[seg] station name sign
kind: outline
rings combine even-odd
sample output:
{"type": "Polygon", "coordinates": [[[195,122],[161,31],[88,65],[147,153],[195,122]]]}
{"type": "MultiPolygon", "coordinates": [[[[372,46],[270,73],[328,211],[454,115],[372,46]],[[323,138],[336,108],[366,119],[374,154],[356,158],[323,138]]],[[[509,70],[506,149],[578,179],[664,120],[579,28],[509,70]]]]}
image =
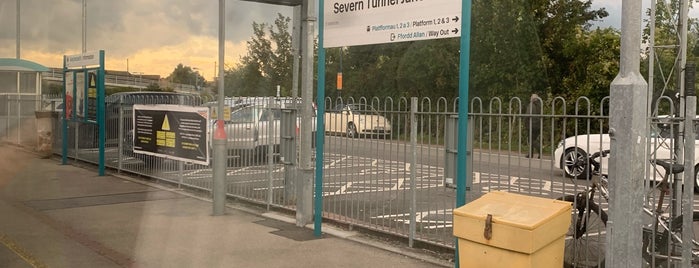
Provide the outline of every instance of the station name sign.
{"type": "Polygon", "coordinates": [[[460,37],[461,28],[461,0],[349,0],[330,0],[324,2],[324,48],[409,41],[445,38],[460,37]]]}
{"type": "Polygon", "coordinates": [[[99,51],[91,51],[93,52],[88,52],[80,54],[73,55],[69,55],[65,57],[65,65],[67,68],[84,67],[90,66],[99,65],[100,63],[99,51]]]}
{"type": "Polygon", "coordinates": [[[335,2],[333,5],[333,12],[336,14],[346,12],[358,11],[362,10],[366,7],[367,9],[372,8],[380,8],[393,6],[401,4],[409,4],[413,3],[422,2],[422,0],[366,0],[366,2],[364,1],[339,2],[335,2]]]}

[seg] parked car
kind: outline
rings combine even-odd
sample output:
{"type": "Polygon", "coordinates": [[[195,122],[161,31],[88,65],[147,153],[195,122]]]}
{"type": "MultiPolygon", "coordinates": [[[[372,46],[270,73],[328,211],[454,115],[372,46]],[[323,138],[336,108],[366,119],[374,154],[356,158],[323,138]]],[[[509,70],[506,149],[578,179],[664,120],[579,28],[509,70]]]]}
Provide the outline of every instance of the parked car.
{"type": "Polygon", "coordinates": [[[325,133],[344,134],[348,137],[353,138],[361,136],[373,136],[386,137],[391,135],[391,124],[389,120],[377,112],[372,106],[364,104],[339,104],[335,110],[330,110],[325,113],[325,133]]]}
{"type": "MultiPolygon", "coordinates": [[[[238,156],[245,160],[253,160],[247,162],[262,162],[267,159],[268,148],[271,146],[276,160],[280,154],[281,120],[282,109],[289,108],[294,108],[292,102],[276,101],[271,104],[260,101],[243,101],[231,107],[231,113],[230,120],[224,122],[224,127],[226,132],[227,140],[226,146],[230,155],[238,156]]],[[[312,140],[314,140],[316,130],[315,117],[313,117],[312,130],[312,140]]],[[[297,116],[296,130],[298,135],[299,127],[301,124],[301,117],[297,116]]],[[[213,136],[216,130],[215,120],[212,120],[211,135],[213,136]]],[[[206,106],[215,107],[214,105],[210,104],[206,106]]]]}
{"type": "MultiPolygon", "coordinates": [[[[579,178],[584,179],[588,177],[590,170],[589,164],[585,163],[588,155],[610,149],[610,138],[608,134],[584,134],[567,138],[559,142],[554,152],[554,159],[553,164],[555,168],[560,168],[567,177],[579,178]]],[[[673,141],[671,135],[669,126],[665,124],[653,124],[651,128],[650,138],[647,140],[650,144],[649,159],[672,159],[673,141]]],[[[694,160],[695,191],[699,191],[699,153],[697,153],[694,160]]],[[[601,174],[608,174],[608,163],[609,157],[615,152],[610,152],[610,155],[598,159],[601,164],[601,174]]],[[[664,173],[661,167],[656,168],[654,176],[659,180],[664,173]]],[[[695,151],[699,152],[699,139],[695,139],[695,151]]],[[[699,130],[695,125],[695,133],[699,130]]]]}

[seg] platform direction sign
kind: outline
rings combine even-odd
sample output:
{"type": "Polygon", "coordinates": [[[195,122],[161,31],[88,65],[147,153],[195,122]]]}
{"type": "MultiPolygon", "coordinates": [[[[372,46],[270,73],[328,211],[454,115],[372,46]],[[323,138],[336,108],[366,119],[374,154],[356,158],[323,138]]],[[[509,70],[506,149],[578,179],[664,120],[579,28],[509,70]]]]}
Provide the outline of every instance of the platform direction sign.
{"type": "Polygon", "coordinates": [[[325,0],[324,5],[324,38],[323,42],[324,48],[410,41],[457,37],[461,36],[461,0],[325,0]]]}

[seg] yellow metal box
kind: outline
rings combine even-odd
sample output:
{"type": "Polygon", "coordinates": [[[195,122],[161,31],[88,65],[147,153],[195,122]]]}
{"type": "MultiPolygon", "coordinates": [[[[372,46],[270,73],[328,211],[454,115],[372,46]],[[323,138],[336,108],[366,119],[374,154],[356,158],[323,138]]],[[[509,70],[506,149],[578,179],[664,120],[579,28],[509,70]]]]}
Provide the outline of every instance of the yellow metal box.
{"type": "Polygon", "coordinates": [[[563,261],[564,240],[571,221],[571,203],[564,201],[528,196],[504,192],[490,192],[480,198],[454,210],[454,234],[459,240],[459,259],[461,267],[562,267],[563,261]],[[489,214],[491,219],[487,221],[489,214]]]}

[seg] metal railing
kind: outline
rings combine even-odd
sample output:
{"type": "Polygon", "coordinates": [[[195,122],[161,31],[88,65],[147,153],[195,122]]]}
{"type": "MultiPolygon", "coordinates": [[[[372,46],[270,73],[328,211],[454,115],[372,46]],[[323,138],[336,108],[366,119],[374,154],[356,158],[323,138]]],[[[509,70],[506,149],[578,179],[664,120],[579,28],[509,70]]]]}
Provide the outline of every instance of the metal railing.
{"type": "MultiPolygon", "coordinates": [[[[197,92],[197,88],[193,85],[168,82],[162,82],[157,79],[151,79],[136,75],[131,75],[127,76],[121,75],[107,74],[105,77],[105,85],[127,87],[142,89],[148,88],[151,84],[161,85],[161,87],[168,87],[178,92],[197,92]]],[[[52,68],[50,71],[42,73],[42,78],[47,80],[63,82],[63,72],[52,68]]]]}
{"type": "MultiPolygon", "coordinates": [[[[458,100],[415,98],[362,98],[326,99],[325,134],[323,202],[323,218],[355,227],[360,227],[411,239],[411,246],[414,241],[454,248],[452,221],[456,194],[454,184],[455,166],[469,167],[466,197],[470,201],[489,191],[505,191],[549,198],[559,198],[585,190],[592,180],[587,168],[575,164],[578,157],[609,149],[608,128],[608,97],[595,104],[588,97],[570,101],[559,98],[533,99],[541,107],[538,113],[529,113],[530,102],[515,98],[506,101],[499,98],[484,100],[477,98],[470,100],[467,163],[455,163],[457,106],[458,100]],[[531,143],[540,145],[530,152],[531,143]]],[[[264,105],[245,114],[250,118],[240,119],[246,108],[265,102],[250,101],[232,109],[232,121],[227,122],[229,153],[226,180],[228,196],[272,207],[294,209],[294,197],[296,159],[289,154],[290,148],[298,147],[298,117],[285,115],[284,107],[264,105]],[[252,140],[242,142],[246,136],[252,140]]],[[[138,154],[129,151],[131,108],[123,105],[107,111],[107,117],[117,119],[108,122],[107,129],[118,133],[118,139],[106,149],[107,165],[119,171],[144,175],[188,187],[210,191],[212,186],[212,167],[138,154]]],[[[677,124],[683,117],[655,115],[648,120],[652,127],[647,139],[650,158],[680,159],[674,149],[677,124]]],[[[68,157],[96,163],[95,129],[81,123],[70,123],[68,157]]],[[[655,105],[670,112],[675,103],[664,97],[655,105]]],[[[176,101],[180,105],[202,106],[201,98],[176,101]]],[[[655,181],[655,166],[647,164],[647,181],[655,181]]],[[[608,207],[606,200],[598,197],[595,201],[605,211],[608,207]]],[[[6,98],[7,107],[13,107],[22,101],[6,98]]],[[[602,159],[602,174],[607,170],[608,162],[602,159]]],[[[596,233],[605,234],[604,225],[596,233]]],[[[56,144],[63,137],[56,135],[56,144]]],[[[679,195],[672,200],[682,200],[679,195]]],[[[165,100],[151,100],[155,103],[165,100]]]]}

